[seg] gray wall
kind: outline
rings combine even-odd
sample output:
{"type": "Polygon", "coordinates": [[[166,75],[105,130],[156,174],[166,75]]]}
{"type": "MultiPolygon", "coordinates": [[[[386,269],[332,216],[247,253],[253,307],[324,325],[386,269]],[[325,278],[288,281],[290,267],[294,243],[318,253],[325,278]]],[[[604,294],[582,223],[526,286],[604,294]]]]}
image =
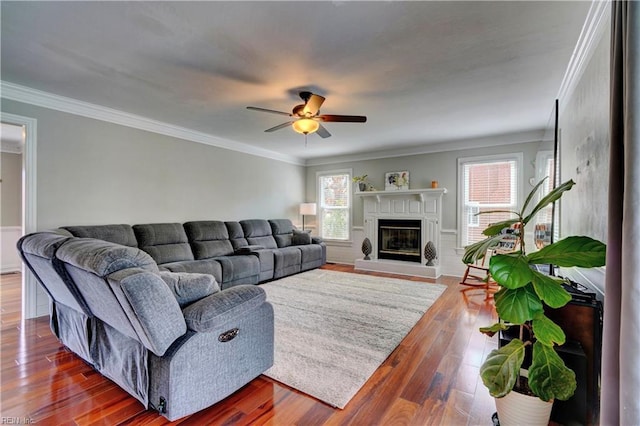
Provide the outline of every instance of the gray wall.
{"type": "Polygon", "coordinates": [[[561,176],[563,181],[573,179],[576,183],[573,189],[564,195],[561,201],[561,215],[560,236],[586,235],[606,242],[607,221],[609,154],[609,85],[610,41],[608,24],[575,88],[565,99],[560,99],[559,118],[561,162],[561,176]]]}
{"type": "Polygon", "coordinates": [[[272,160],[166,136],[3,99],[2,111],[37,119],[37,228],[41,230],[66,225],[118,223],[179,222],[202,219],[235,220],[250,218],[290,218],[296,221],[298,204],[304,200],[304,167],[272,160]]]}
{"type": "MultiPolygon", "coordinates": [[[[442,229],[457,229],[457,160],[461,157],[470,157],[497,154],[522,152],[524,157],[523,164],[524,190],[526,195],[531,187],[528,183],[529,179],[535,176],[535,158],[538,151],[544,149],[553,149],[551,144],[539,142],[530,142],[494,147],[460,150],[372,160],[330,164],[319,166],[307,167],[307,181],[306,185],[307,199],[315,200],[316,192],[315,179],[317,171],[352,168],[354,176],[367,174],[370,182],[379,190],[384,190],[384,172],[408,170],[410,174],[410,189],[419,188],[431,188],[431,180],[438,180],[440,188],[446,188],[448,192],[443,197],[443,220],[442,229]]],[[[353,226],[363,226],[363,202],[361,198],[354,197],[353,226]]],[[[550,101],[550,111],[553,106],[550,101]]]]}
{"type": "Polygon", "coordinates": [[[21,210],[22,196],[22,154],[6,153],[0,153],[1,162],[0,166],[1,184],[1,201],[0,226],[21,226],[22,220],[21,210]]]}

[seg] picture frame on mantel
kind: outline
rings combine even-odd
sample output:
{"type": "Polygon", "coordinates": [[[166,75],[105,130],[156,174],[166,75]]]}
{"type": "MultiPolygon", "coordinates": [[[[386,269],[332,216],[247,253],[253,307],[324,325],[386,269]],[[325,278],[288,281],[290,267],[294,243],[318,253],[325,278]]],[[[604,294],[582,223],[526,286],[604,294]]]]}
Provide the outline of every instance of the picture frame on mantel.
{"type": "Polygon", "coordinates": [[[385,191],[405,190],[409,189],[409,171],[398,171],[396,172],[389,172],[385,173],[385,191]]]}

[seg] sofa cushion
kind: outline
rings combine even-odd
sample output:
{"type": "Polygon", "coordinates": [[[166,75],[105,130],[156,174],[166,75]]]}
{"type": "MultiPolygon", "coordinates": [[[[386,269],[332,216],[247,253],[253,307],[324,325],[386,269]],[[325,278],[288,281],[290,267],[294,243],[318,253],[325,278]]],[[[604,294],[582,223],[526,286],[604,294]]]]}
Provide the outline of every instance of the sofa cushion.
{"type": "Polygon", "coordinates": [[[225,225],[227,228],[229,239],[235,251],[241,247],[245,247],[249,244],[245,237],[244,232],[240,223],[233,221],[226,221],[225,225]]]}
{"type": "Polygon", "coordinates": [[[243,285],[239,285],[207,297],[190,305],[182,311],[188,328],[195,331],[205,332],[229,321],[234,322],[240,316],[255,309],[266,301],[266,294],[264,290],[257,286],[243,285]]]}
{"type": "Polygon", "coordinates": [[[293,241],[293,231],[294,227],[289,219],[273,219],[269,221],[272,231],[273,236],[276,241],[278,247],[288,247],[292,245],[293,241]]]}
{"type": "Polygon", "coordinates": [[[221,290],[213,276],[208,274],[186,273],[160,272],[160,276],[172,292],[179,304],[181,308],[221,290]]]}
{"type": "Polygon", "coordinates": [[[267,220],[259,219],[253,219],[249,220],[242,220],[240,223],[247,241],[251,245],[259,245],[269,249],[274,249],[278,247],[274,238],[273,237],[270,224],[267,220]]]}
{"type": "Polygon", "coordinates": [[[228,288],[230,283],[234,285],[241,284],[255,284],[259,283],[260,263],[258,257],[253,255],[240,255],[236,256],[223,256],[217,257],[214,259],[222,265],[222,280],[220,284],[223,289],[228,288]]]}
{"type": "Polygon", "coordinates": [[[139,249],[132,247],[128,247],[101,240],[86,238],[74,238],[64,243],[56,252],[56,256],[59,260],[95,274],[101,278],[120,269],[136,267],[154,272],[158,272],[158,268],[156,262],[146,253],[139,249]]]}
{"type": "Polygon", "coordinates": [[[216,282],[221,283],[223,278],[222,273],[222,267],[220,263],[214,259],[200,259],[202,260],[197,260],[167,263],[162,265],[165,270],[173,272],[199,273],[212,275],[216,281],[216,282]]]}
{"type": "Polygon", "coordinates": [[[310,231],[305,231],[293,230],[292,243],[294,245],[306,245],[311,244],[312,240],[310,233],[310,231]]]}
{"type": "Polygon", "coordinates": [[[270,219],[269,221],[272,231],[272,235],[289,234],[293,233],[294,228],[292,222],[288,219],[270,219]]]}
{"type": "Polygon", "coordinates": [[[171,344],[188,330],[179,305],[173,297],[171,290],[157,274],[136,269],[120,270],[109,276],[108,280],[126,313],[144,344],[158,356],[162,356],[171,344]],[[118,286],[123,293],[117,291],[118,286]]]}
{"type": "Polygon", "coordinates": [[[234,249],[229,239],[229,235],[225,223],[220,221],[193,221],[184,224],[184,228],[189,241],[191,243],[195,259],[205,259],[220,256],[233,255],[234,249]]]}
{"type": "Polygon", "coordinates": [[[195,260],[182,224],[176,223],[158,223],[156,224],[144,224],[134,225],[133,229],[137,239],[139,247],[150,255],[159,264],[182,261],[195,260]]]}
{"type": "Polygon", "coordinates": [[[114,224],[112,225],[78,226],[68,226],[60,228],[69,232],[76,237],[98,239],[126,246],[135,247],[139,247],[132,227],[127,224],[114,224]]]}
{"type": "MultiPolygon", "coordinates": [[[[54,233],[43,232],[24,236],[17,242],[17,247],[25,263],[34,274],[37,279],[54,301],[65,305],[77,311],[89,316],[91,311],[73,283],[63,280],[61,272],[56,270],[54,266],[53,259],[56,251],[62,244],[72,238],[54,233]]],[[[52,320],[55,321],[55,314],[52,312],[52,320]]]]}

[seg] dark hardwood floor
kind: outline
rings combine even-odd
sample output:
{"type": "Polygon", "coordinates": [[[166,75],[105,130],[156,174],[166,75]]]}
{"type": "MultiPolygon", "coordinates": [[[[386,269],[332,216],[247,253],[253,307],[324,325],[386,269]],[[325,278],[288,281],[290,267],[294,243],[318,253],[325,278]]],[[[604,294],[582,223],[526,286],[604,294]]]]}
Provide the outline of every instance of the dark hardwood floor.
{"type": "MultiPolygon", "coordinates": [[[[434,281],[447,285],[447,289],[402,342],[343,410],[335,409],[262,375],[223,401],[207,409],[172,423],[184,425],[222,424],[323,425],[491,425],[491,415],[495,410],[495,405],[479,378],[479,366],[488,352],[497,346],[496,338],[488,339],[478,332],[479,326],[491,324],[495,317],[492,301],[485,301],[483,292],[460,294],[459,278],[442,277],[434,281]]],[[[0,289],[1,305],[1,385],[0,412],[2,422],[31,422],[41,425],[155,425],[170,424],[167,420],[154,412],[148,411],[136,400],[65,348],[51,333],[47,317],[20,321],[20,274],[1,275],[0,289]]],[[[338,265],[325,265],[329,269],[353,272],[353,267],[338,265]]],[[[408,278],[415,281],[435,282],[424,278],[408,278]]],[[[376,273],[372,275],[406,278],[387,274],[376,273]]]]}

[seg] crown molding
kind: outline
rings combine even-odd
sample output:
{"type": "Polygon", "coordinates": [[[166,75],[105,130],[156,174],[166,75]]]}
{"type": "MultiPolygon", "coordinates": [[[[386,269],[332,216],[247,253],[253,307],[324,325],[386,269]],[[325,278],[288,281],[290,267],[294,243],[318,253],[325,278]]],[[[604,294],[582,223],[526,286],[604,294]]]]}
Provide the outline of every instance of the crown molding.
{"type": "Polygon", "coordinates": [[[305,161],[297,157],[281,154],[276,152],[255,147],[250,145],[213,136],[209,134],[170,124],[133,114],[102,106],[46,92],[4,81],[0,81],[0,91],[2,98],[90,118],[163,135],[186,140],[252,155],[297,165],[305,165],[305,161]]]}
{"type": "Polygon", "coordinates": [[[611,4],[611,0],[593,0],[587,15],[586,19],[562,80],[557,98],[562,105],[564,100],[569,99],[580,79],[597,45],[606,31],[610,24],[611,4]]]}
{"type": "Polygon", "coordinates": [[[310,159],[306,163],[307,166],[315,166],[339,163],[382,159],[426,154],[482,148],[534,142],[542,142],[544,134],[544,128],[522,132],[499,135],[495,135],[478,138],[452,141],[448,141],[408,148],[378,151],[348,155],[310,159]]]}

